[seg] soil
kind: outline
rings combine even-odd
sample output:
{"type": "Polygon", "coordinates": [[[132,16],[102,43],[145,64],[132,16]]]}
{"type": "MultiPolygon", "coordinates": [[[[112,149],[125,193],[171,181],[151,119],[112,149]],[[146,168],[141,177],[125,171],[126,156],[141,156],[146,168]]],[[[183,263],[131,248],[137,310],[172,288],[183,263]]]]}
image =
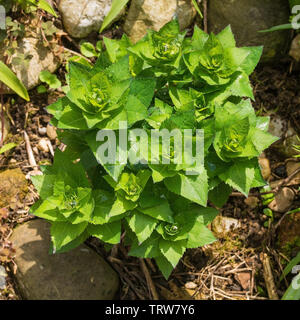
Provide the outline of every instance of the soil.
{"type": "MultiPolygon", "coordinates": [[[[283,281],[279,280],[285,265],[297,252],[298,248],[287,251],[280,246],[278,239],[279,230],[278,226],[283,214],[274,213],[273,221],[262,211],[267,207],[262,204],[262,198],[258,196],[259,204],[253,209],[246,204],[244,196],[236,194],[230,197],[229,201],[221,210],[221,216],[238,219],[241,223],[241,228],[228,234],[225,238],[219,240],[213,244],[196,249],[188,249],[168,281],[164,279],[153,261],[146,259],[146,265],[161,299],[240,300],[269,299],[263,274],[262,253],[267,253],[271,261],[274,279],[278,295],[281,297],[290,282],[290,277],[283,281]]],[[[44,108],[63,94],[59,92],[39,94],[33,89],[30,93],[30,103],[14,96],[6,97],[6,102],[11,105],[7,112],[11,122],[11,132],[6,141],[19,143],[17,147],[4,156],[0,154],[0,170],[20,168],[26,176],[34,168],[30,166],[24,140],[24,129],[28,134],[36,161],[39,165],[51,163],[52,157],[49,152],[43,152],[37,149],[38,142],[45,137],[38,128],[46,128],[51,118],[44,108]]],[[[300,83],[299,70],[292,60],[287,59],[275,65],[259,66],[251,77],[255,95],[254,108],[263,115],[274,112],[291,122],[296,131],[300,133],[300,83]]],[[[153,298],[139,259],[128,256],[128,248],[122,243],[107,252],[99,240],[90,237],[86,243],[107,259],[119,274],[122,282],[118,298],[132,300],[153,298]]],[[[30,195],[23,203],[23,207],[15,209],[9,208],[7,214],[0,215],[0,264],[4,265],[9,273],[7,290],[0,290],[0,299],[20,299],[14,291],[13,274],[15,267],[13,261],[14,249],[8,238],[15,226],[33,218],[28,212],[30,205],[38,198],[33,188],[28,181],[30,195]]],[[[287,178],[285,160],[279,155],[267,150],[266,155],[270,159],[273,179],[287,178]]],[[[118,38],[123,34],[120,28],[107,31],[103,36],[118,38]]],[[[298,193],[290,210],[300,208],[300,198],[298,193]]],[[[71,50],[77,50],[77,43],[64,40],[71,50]]],[[[54,151],[59,145],[59,140],[51,141],[54,151]]],[[[64,66],[57,73],[61,79],[64,73],[64,66]]],[[[259,190],[252,190],[254,194],[259,190]]]]}

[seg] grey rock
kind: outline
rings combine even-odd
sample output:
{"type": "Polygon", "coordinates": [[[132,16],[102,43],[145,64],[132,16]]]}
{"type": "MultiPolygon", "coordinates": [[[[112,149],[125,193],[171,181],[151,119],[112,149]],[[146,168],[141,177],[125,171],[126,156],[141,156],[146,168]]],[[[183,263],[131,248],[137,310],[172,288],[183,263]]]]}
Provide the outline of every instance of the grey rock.
{"type": "Polygon", "coordinates": [[[236,219],[228,217],[218,216],[213,220],[212,225],[212,230],[217,236],[221,238],[224,237],[232,231],[238,229],[240,226],[240,222],[236,219]]]}
{"type": "Polygon", "coordinates": [[[114,298],[119,287],[119,278],[113,269],[95,252],[84,244],[68,252],[54,255],[49,255],[50,241],[50,224],[43,220],[38,219],[27,222],[21,225],[14,230],[11,240],[16,250],[16,256],[15,261],[18,267],[16,277],[19,290],[24,299],[37,300],[37,299],[44,300],[110,300],[114,298]]]}
{"type": "Polygon", "coordinates": [[[282,189],[276,194],[275,198],[268,206],[271,210],[276,211],[281,213],[285,213],[291,206],[295,197],[295,194],[292,189],[286,187],[282,189]]]}
{"type": "Polygon", "coordinates": [[[0,265],[0,288],[1,290],[5,290],[6,286],[6,279],[7,275],[6,271],[4,267],[0,265]]]}
{"type": "Polygon", "coordinates": [[[268,131],[273,135],[279,137],[277,138],[281,138],[270,147],[275,150],[284,156],[289,158],[300,154],[294,149],[295,145],[300,145],[300,141],[298,138],[297,132],[295,130],[292,126],[290,122],[284,119],[277,115],[272,115],[268,131]]]}
{"type": "MultiPolygon", "coordinates": [[[[67,32],[72,36],[76,38],[83,38],[89,35],[93,31],[99,31],[105,17],[109,12],[111,8],[112,0],[61,0],[59,6],[59,10],[62,15],[64,25],[67,32]]],[[[123,13],[122,11],[114,21],[120,18],[123,13]]]]}
{"type": "Polygon", "coordinates": [[[46,138],[42,138],[39,142],[37,148],[41,151],[47,153],[49,152],[49,148],[48,143],[46,138]]]}
{"type": "Polygon", "coordinates": [[[134,43],[139,40],[146,34],[148,29],[152,29],[157,31],[167,23],[176,15],[178,18],[180,26],[182,30],[188,27],[192,22],[196,15],[196,11],[191,1],[192,0],[159,0],[161,1],[153,0],[132,0],[130,8],[124,26],[124,30],[134,43]]]}
{"type": "MultiPolygon", "coordinates": [[[[52,73],[56,71],[60,64],[60,61],[49,48],[44,46],[42,41],[34,38],[25,38],[18,41],[18,46],[15,51],[11,58],[12,63],[9,66],[12,70],[23,83],[28,90],[33,88],[38,85],[40,81],[39,76],[41,71],[47,70],[52,73]],[[23,55],[27,59],[21,63],[13,63],[15,57],[16,59],[18,55],[23,55]]],[[[0,46],[0,60],[4,61],[3,55],[6,48],[0,46]]],[[[6,88],[4,93],[13,93],[10,89],[6,88]]]]}
{"type": "Polygon", "coordinates": [[[264,51],[262,61],[267,61],[276,60],[284,56],[288,50],[290,45],[292,30],[285,30],[268,33],[260,33],[257,31],[268,29],[271,27],[288,23],[290,14],[289,4],[287,0],[214,0],[208,2],[208,23],[209,31],[217,33],[230,24],[237,41],[237,46],[251,46],[264,45],[264,51]]]}
{"type": "Polygon", "coordinates": [[[293,40],[291,46],[289,54],[292,57],[298,62],[300,61],[300,34],[298,34],[293,40]]]}

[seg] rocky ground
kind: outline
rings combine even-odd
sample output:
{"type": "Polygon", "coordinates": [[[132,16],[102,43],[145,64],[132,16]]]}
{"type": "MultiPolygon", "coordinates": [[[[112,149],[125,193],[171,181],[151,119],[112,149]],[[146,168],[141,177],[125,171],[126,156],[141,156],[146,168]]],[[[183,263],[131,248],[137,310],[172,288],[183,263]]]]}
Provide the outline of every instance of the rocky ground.
{"type": "MultiPolygon", "coordinates": [[[[90,237],[80,249],[60,259],[41,254],[49,243],[47,228],[41,221],[28,213],[30,206],[39,198],[29,180],[29,175],[39,170],[38,165],[51,163],[55,149],[59,146],[55,128],[49,125],[50,117],[45,110],[46,106],[55,101],[64,94],[59,90],[39,94],[36,89],[30,91],[30,103],[14,96],[5,96],[6,143],[13,142],[18,146],[0,156],[0,299],[9,300],[28,298],[47,298],[45,291],[53,297],[70,299],[86,297],[93,299],[107,298],[126,299],[164,299],[235,300],[280,299],[291,281],[290,276],[280,282],[280,277],[287,262],[299,252],[300,218],[300,199],[299,195],[300,169],[295,144],[300,144],[296,137],[300,132],[300,87],[299,66],[296,61],[286,56],[272,64],[260,65],[251,77],[255,98],[254,107],[259,114],[271,116],[270,131],[279,137],[279,141],[262,155],[260,161],[264,177],[273,189],[283,187],[275,198],[266,190],[252,190],[248,199],[235,191],[211,227],[219,240],[211,245],[187,251],[168,281],[165,280],[153,262],[149,259],[143,260],[128,256],[128,248],[122,243],[107,252],[99,240],[90,237]],[[58,285],[62,280],[60,271],[54,279],[52,270],[61,270],[66,268],[71,277],[68,281],[74,285],[70,288],[62,288],[58,285]],[[88,291],[93,286],[92,296],[82,295],[70,296],[70,292],[88,291]],[[26,238],[22,243],[16,233],[24,234],[25,230],[29,234],[32,244],[26,238]],[[90,255],[89,261],[99,261],[87,266],[85,255],[90,255]],[[49,284],[44,292],[36,283],[49,284]],[[21,275],[27,273],[33,276],[26,279],[21,275]],[[103,277],[101,272],[107,273],[112,277],[103,277]],[[78,279],[80,274],[86,281],[78,279]],[[119,287],[116,273],[120,279],[119,287]],[[76,261],[76,266],[69,261],[76,261]],[[93,268],[98,263],[100,268],[93,268]],[[104,283],[98,280],[105,278],[104,283]]],[[[52,44],[56,46],[52,58],[56,60],[57,47],[65,49],[61,62],[55,66],[57,76],[63,81],[65,60],[68,55],[79,51],[78,33],[93,43],[103,36],[118,38],[125,32],[140,38],[146,29],[146,23],[136,23],[136,21],[150,21],[155,29],[163,21],[159,16],[167,20],[176,10],[183,21],[190,25],[196,14],[192,7],[185,7],[187,1],[180,1],[180,7],[171,1],[161,1],[161,7],[150,14],[151,1],[145,1],[141,17],[138,2],[134,0],[127,16],[99,36],[96,32],[103,21],[103,13],[97,21],[92,20],[89,26],[71,25],[77,21],[64,10],[72,1],[61,0],[59,8],[65,12],[55,22],[56,28],[61,28],[52,44]],[[69,30],[69,35],[62,30],[69,30]]],[[[224,4],[224,12],[217,8],[211,8],[207,15],[218,14],[229,19],[224,4]]],[[[204,19],[204,27],[213,27],[204,19]]],[[[286,36],[282,41],[281,48],[285,46],[286,36]]],[[[255,27],[264,28],[272,26],[261,25],[255,27]]],[[[238,5],[243,6],[245,1],[240,1],[238,5]]],[[[275,48],[278,56],[283,54],[275,48]]],[[[85,1],[78,1],[78,7],[85,1]]],[[[271,23],[276,24],[273,17],[271,23]]]]}

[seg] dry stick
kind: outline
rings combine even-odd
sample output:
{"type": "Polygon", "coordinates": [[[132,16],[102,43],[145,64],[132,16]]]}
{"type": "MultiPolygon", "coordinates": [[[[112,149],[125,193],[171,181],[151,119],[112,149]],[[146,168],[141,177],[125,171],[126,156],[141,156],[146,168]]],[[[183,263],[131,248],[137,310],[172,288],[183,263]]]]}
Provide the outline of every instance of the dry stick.
{"type": "Polygon", "coordinates": [[[204,26],[204,30],[207,34],[208,30],[208,25],[207,21],[208,23],[207,12],[207,0],[203,0],[203,12],[204,26]]]}
{"type": "Polygon", "coordinates": [[[276,194],[280,189],[281,188],[285,185],[289,183],[296,175],[300,173],[300,168],[298,169],[285,179],[281,182],[278,185],[274,191],[275,191],[276,194]]]}
{"type": "Polygon", "coordinates": [[[263,264],[263,274],[265,281],[268,293],[269,298],[272,300],[279,300],[279,298],[276,289],[272,272],[270,261],[268,256],[266,253],[262,253],[261,255],[261,259],[263,264]]]}
{"type": "Polygon", "coordinates": [[[35,169],[33,170],[38,170],[38,167],[34,157],[30,142],[28,135],[24,129],[24,138],[26,146],[26,150],[28,155],[29,164],[35,169]]]}
{"type": "Polygon", "coordinates": [[[1,136],[0,147],[2,147],[4,139],[4,125],[5,127],[4,120],[4,107],[3,94],[0,94],[1,96],[1,136]]]}
{"type": "Polygon", "coordinates": [[[91,63],[91,60],[87,58],[81,54],[77,52],[72,50],[65,47],[63,47],[63,50],[67,51],[74,55],[76,55],[86,60],[87,62],[91,63]]]}
{"type": "MultiPolygon", "coordinates": [[[[117,264],[112,261],[110,262],[112,263],[114,268],[123,280],[133,291],[139,299],[144,300],[145,300],[145,297],[137,290],[135,285],[132,282],[124,273],[118,264],[117,264]]],[[[110,261],[110,257],[108,257],[109,262],[110,261]]]]}
{"type": "Polygon", "coordinates": [[[140,264],[143,272],[146,278],[147,283],[153,298],[153,300],[159,300],[159,296],[158,296],[156,288],[152,280],[151,276],[147,267],[144,261],[144,259],[140,258],[140,264]]]}
{"type": "Polygon", "coordinates": [[[46,141],[51,155],[52,155],[53,158],[54,156],[54,151],[50,140],[47,139],[46,141]]]}

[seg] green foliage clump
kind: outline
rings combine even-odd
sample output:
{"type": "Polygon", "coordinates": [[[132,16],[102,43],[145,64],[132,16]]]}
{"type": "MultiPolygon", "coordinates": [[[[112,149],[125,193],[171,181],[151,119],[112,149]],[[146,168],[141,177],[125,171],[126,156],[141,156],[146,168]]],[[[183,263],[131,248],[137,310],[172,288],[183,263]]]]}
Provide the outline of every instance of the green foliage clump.
{"type": "Polygon", "coordinates": [[[51,232],[54,252],[63,252],[78,245],[90,236],[94,236],[109,244],[118,244],[123,231],[125,243],[130,246],[129,254],[136,257],[153,258],[167,279],[187,248],[194,248],[211,243],[216,240],[207,226],[219,212],[215,209],[207,206],[208,200],[219,207],[225,204],[233,188],[247,195],[251,188],[265,185],[257,160],[261,152],[276,140],[267,132],[269,119],[264,117],[257,117],[251,105],[253,95],[248,76],[252,73],[260,58],[262,47],[237,48],[230,26],[217,35],[209,35],[196,27],[192,38],[186,38],[185,33],[180,32],[178,22],[174,20],[166,25],[158,32],[152,31],[135,45],[124,35],[121,40],[104,39],[105,47],[94,66],[81,62],[69,62],[67,80],[69,87],[65,96],[47,109],[54,116],[52,123],[62,130],[59,137],[67,147],[64,152],[56,151],[53,166],[44,167],[44,175],[31,178],[41,197],[31,210],[34,214],[51,222],[51,232]],[[177,164],[172,160],[169,165],[162,163],[163,153],[162,147],[156,157],[161,160],[155,164],[133,164],[125,163],[106,164],[96,151],[106,142],[97,141],[97,132],[101,129],[119,130],[119,121],[127,121],[129,134],[136,128],[147,130],[155,129],[204,130],[204,163],[193,168],[198,175],[188,175],[186,171],[189,167],[188,163],[177,164]]]}

